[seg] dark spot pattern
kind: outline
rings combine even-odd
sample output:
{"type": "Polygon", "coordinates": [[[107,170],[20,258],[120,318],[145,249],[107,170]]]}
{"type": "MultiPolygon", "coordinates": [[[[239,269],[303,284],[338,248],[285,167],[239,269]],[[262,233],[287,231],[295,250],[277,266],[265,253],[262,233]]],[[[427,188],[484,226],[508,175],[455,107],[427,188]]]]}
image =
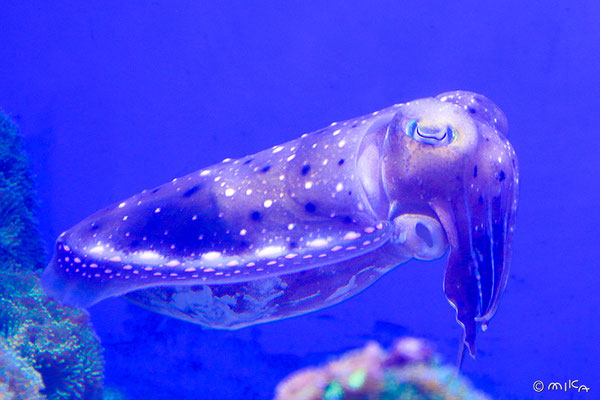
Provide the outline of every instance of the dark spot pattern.
{"type": "Polygon", "coordinates": [[[198,192],[201,187],[200,185],[196,185],[194,186],[183,193],[183,197],[186,198],[187,198],[193,195],[198,192]]]}
{"type": "Polygon", "coordinates": [[[474,114],[477,112],[475,108],[471,107],[468,107],[468,109],[469,113],[474,114]]]}
{"type": "Polygon", "coordinates": [[[301,174],[304,175],[308,174],[309,170],[310,172],[311,166],[307,164],[308,165],[304,165],[301,170],[301,174]]]}
{"type": "Polygon", "coordinates": [[[310,202],[308,202],[307,204],[306,202],[305,209],[306,211],[311,213],[316,211],[316,207],[314,203],[310,202]]]}
{"type": "Polygon", "coordinates": [[[483,205],[484,201],[483,197],[481,194],[478,200],[479,204],[482,205],[483,205]]]}
{"type": "Polygon", "coordinates": [[[255,211],[251,213],[251,219],[257,221],[261,219],[261,213],[259,211],[255,211]]]}
{"type": "Polygon", "coordinates": [[[151,193],[153,194],[159,191],[160,189],[161,188],[156,188],[152,190],[151,193]]]}
{"type": "Polygon", "coordinates": [[[289,245],[290,249],[294,249],[298,247],[298,244],[297,243],[293,241],[292,243],[291,241],[289,245]]]}
{"type": "Polygon", "coordinates": [[[344,164],[345,160],[343,158],[338,161],[338,165],[340,165],[340,166],[344,164]]]}
{"type": "Polygon", "coordinates": [[[473,177],[476,178],[478,173],[478,166],[476,165],[475,164],[474,169],[473,177]]]}
{"type": "Polygon", "coordinates": [[[501,183],[506,177],[505,173],[502,169],[499,174],[499,178],[498,178],[501,183]]]}
{"type": "Polygon", "coordinates": [[[347,216],[345,216],[343,220],[343,222],[349,224],[354,222],[352,218],[353,217],[347,216]]]}
{"type": "Polygon", "coordinates": [[[96,222],[94,222],[91,224],[90,231],[94,231],[99,229],[100,227],[98,223],[96,222]]]}
{"type": "Polygon", "coordinates": [[[271,167],[272,166],[268,165],[264,167],[263,167],[260,172],[263,173],[265,173],[269,171],[271,167]]]}
{"type": "MultiPolygon", "coordinates": [[[[218,215],[219,209],[214,202],[214,198],[207,198],[198,194],[195,198],[207,200],[198,206],[204,211],[190,218],[190,212],[182,210],[179,205],[161,204],[161,212],[153,213],[151,218],[144,218],[136,228],[131,233],[136,235],[130,239],[142,240],[141,248],[151,244],[156,252],[166,254],[173,251],[169,247],[174,243],[181,252],[193,251],[198,252],[206,250],[211,251],[214,243],[219,242],[225,247],[235,244],[236,238],[228,232],[229,228],[218,215]],[[168,227],[178,227],[169,230],[168,235],[163,234],[168,220],[168,227]],[[215,240],[204,240],[210,237],[215,240]]],[[[115,243],[115,249],[119,250],[121,242],[115,243]]]]}
{"type": "Polygon", "coordinates": [[[251,158],[247,160],[242,164],[245,165],[246,165],[250,163],[255,159],[251,158]]]}

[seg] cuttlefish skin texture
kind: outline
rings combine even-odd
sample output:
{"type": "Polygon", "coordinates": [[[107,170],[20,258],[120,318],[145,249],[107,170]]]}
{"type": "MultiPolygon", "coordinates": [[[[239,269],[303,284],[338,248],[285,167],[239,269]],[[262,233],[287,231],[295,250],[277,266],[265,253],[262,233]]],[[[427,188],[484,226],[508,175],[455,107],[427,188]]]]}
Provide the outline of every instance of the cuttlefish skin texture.
{"type": "Polygon", "coordinates": [[[161,313],[215,328],[237,328],[305,313],[335,304],[361,291],[396,266],[411,259],[429,260],[441,257],[450,248],[444,280],[444,292],[457,314],[457,320],[464,331],[464,343],[474,356],[476,326],[487,323],[495,313],[507,280],[518,193],[518,165],[516,155],[507,138],[507,121],[501,110],[483,95],[458,90],[390,107],[368,115],[335,124],[250,156],[213,165],[117,203],[92,215],[58,237],[54,258],[43,273],[42,282],[48,294],[67,304],[88,307],[108,297],[123,295],[138,304],[161,313]]]}

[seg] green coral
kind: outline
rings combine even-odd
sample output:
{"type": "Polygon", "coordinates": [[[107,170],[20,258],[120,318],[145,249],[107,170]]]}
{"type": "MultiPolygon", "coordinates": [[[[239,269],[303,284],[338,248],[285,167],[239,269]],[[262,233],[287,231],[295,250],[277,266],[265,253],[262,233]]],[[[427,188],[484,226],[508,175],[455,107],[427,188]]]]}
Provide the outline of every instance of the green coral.
{"type": "Polygon", "coordinates": [[[9,325],[4,324],[3,331],[9,333],[6,340],[18,353],[23,358],[40,373],[44,381],[46,397],[51,400],[68,399],[100,399],[103,380],[102,350],[97,338],[89,326],[88,316],[84,311],[59,305],[44,295],[36,275],[24,276],[11,273],[0,273],[0,293],[4,293],[3,297],[4,303],[2,309],[3,316],[2,321],[10,321],[9,325]],[[28,287],[27,291],[14,292],[15,280],[28,287]],[[5,296],[8,288],[12,293],[9,301],[5,296]]]}
{"type": "Polygon", "coordinates": [[[118,388],[109,386],[104,386],[103,400],[127,400],[127,398],[125,394],[120,390],[118,388]]]}
{"type": "Polygon", "coordinates": [[[44,387],[42,381],[41,375],[23,359],[11,348],[7,344],[4,340],[0,339],[0,398],[6,400],[37,400],[45,398],[40,394],[44,387]]]}
{"type": "Polygon", "coordinates": [[[344,390],[342,385],[338,382],[338,381],[334,380],[327,386],[323,395],[323,399],[326,400],[338,400],[343,399],[344,394],[344,390]]]}
{"type": "Polygon", "coordinates": [[[36,205],[33,187],[33,182],[29,168],[28,161],[24,154],[22,138],[16,125],[4,114],[0,111],[0,269],[7,270],[34,270],[43,267],[43,248],[37,230],[36,220],[34,214],[36,205]]]}
{"type": "Polygon", "coordinates": [[[395,400],[399,399],[414,400],[484,400],[488,399],[488,397],[472,388],[471,384],[463,377],[457,374],[455,367],[439,365],[436,361],[427,363],[416,363],[412,365],[407,365],[400,368],[391,368],[386,371],[384,389],[381,396],[381,400],[395,400]]]}
{"type": "Polygon", "coordinates": [[[15,125],[0,111],[0,340],[2,344],[0,351],[0,369],[4,372],[3,365],[18,366],[25,375],[0,375],[0,398],[66,400],[84,399],[94,400],[102,398],[103,375],[102,349],[89,321],[86,311],[60,305],[46,296],[42,290],[37,272],[43,264],[43,252],[34,214],[35,206],[32,181],[22,149],[22,139],[15,125]]]}

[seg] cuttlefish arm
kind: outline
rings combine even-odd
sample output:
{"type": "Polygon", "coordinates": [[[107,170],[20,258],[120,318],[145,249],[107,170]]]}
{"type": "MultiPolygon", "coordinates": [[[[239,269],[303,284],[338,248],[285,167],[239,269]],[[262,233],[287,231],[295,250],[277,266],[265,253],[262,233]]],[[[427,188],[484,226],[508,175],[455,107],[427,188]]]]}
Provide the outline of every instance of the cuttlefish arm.
{"type": "Polygon", "coordinates": [[[518,196],[518,159],[506,136],[507,128],[506,118],[500,109],[484,96],[469,92],[458,91],[441,94],[434,99],[423,99],[408,103],[404,110],[397,115],[387,131],[383,172],[388,197],[409,209],[409,204],[421,205],[426,202],[444,228],[450,249],[444,280],[444,291],[449,302],[456,310],[457,321],[463,328],[463,343],[472,356],[476,355],[475,338],[478,325],[485,329],[496,311],[507,281],[518,196]]]}

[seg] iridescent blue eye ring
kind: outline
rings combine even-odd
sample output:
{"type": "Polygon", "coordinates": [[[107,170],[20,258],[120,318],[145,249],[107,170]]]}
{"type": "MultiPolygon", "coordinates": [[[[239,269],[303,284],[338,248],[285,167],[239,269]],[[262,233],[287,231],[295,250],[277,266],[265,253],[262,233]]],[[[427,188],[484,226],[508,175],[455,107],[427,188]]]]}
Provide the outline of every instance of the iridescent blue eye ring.
{"type": "Polygon", "coordinates": [[[411,121],[406,130],[407,135],[420,142],[431,145],[438,146],[448,145],[454,141],[456,137],[456,131],[449,125],[447,125],[443,128],[433,125],[432,126],[420,124],[418,120],[411,121]]]}

